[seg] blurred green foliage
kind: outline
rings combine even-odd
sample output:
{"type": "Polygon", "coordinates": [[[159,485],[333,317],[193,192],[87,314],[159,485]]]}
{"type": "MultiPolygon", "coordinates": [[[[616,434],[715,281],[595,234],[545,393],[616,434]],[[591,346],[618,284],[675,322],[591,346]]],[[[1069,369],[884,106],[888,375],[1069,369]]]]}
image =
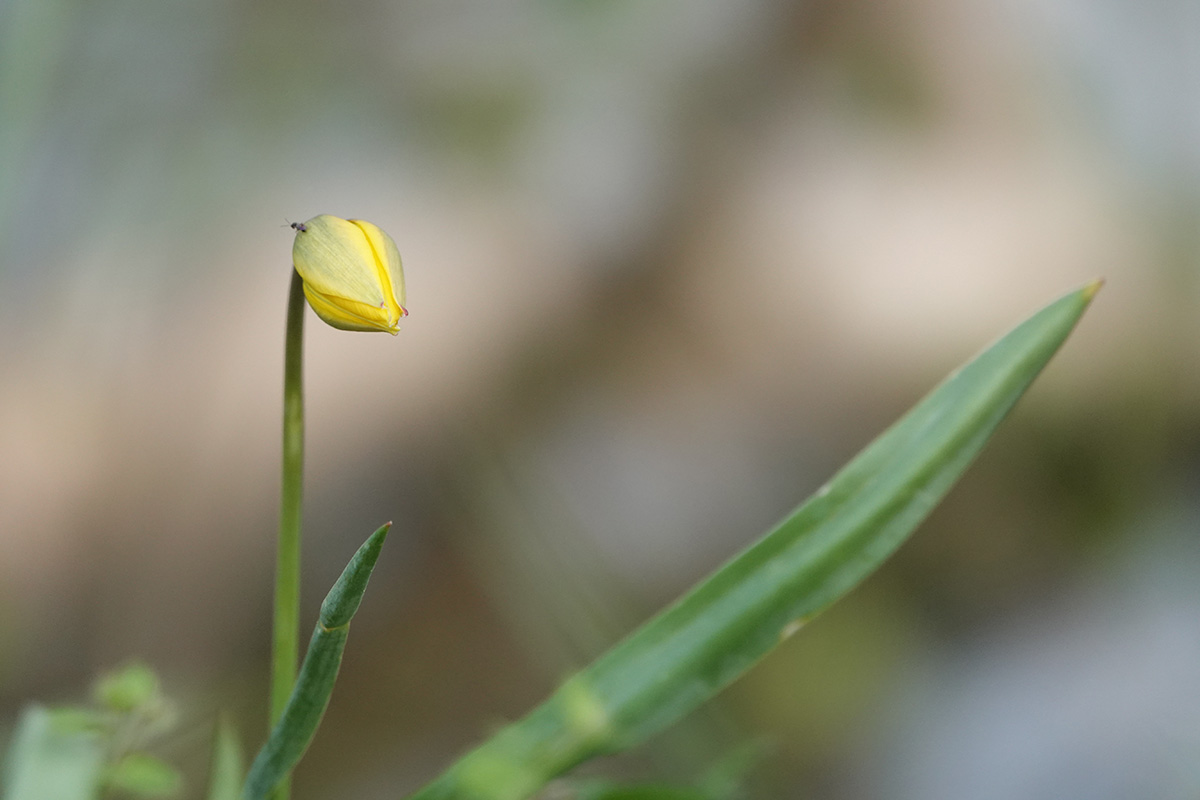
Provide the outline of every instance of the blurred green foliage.
{"type": "Polygon", "coordinates": [[[100,798],[168,798],[180,795],[184,783],[179,770],[144,750],[173,729],[176,717],[172,704],[163,696],[157,675],[145,664],[134,662],[99,677],[93,685],[93,704],[88,706],[64,706],[49,710],[37,705],[25,709],[6,760],[3,800],[94,800],[100,798]]]}

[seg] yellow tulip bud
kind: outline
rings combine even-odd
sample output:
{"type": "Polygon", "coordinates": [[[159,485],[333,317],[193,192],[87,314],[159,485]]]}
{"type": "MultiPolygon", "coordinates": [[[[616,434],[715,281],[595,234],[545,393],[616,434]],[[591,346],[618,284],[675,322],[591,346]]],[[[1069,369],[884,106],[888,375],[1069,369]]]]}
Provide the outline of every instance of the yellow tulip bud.
{"type": "Polygon", "coordinates": [[[304,294],[315,313],[328,324],[341,330],[398,332],[398,320],[409,312],[404,308],[405,288],[401,259],[395,243],[385,232],[371,223],[360,220],[346,220],[328,215],[320,215],[302,223],[292,223],[296,233],[293,249],[293,265],[303,281],[304,294]]]}

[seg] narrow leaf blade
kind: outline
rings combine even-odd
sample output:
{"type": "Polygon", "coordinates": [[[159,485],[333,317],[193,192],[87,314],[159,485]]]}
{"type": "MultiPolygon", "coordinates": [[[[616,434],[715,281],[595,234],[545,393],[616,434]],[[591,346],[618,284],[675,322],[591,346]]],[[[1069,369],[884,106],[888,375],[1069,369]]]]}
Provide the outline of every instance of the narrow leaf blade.
{"type": "Polygon", "coordinates": [[[349,624],[359,605],[391,524],[387,523],[376,531],[358,550],[324,601],[318,623],[315,628],[294,688],[282,715],[251,766],[242,795],[245,800],[262,800],[288,775],[310,744],[330,699],[347,638],[349,624]]]}
{"type": "Polygon", "coordinates": [[[244,773],[244,761],[241,743],[236,727],[228,716],[222,715],[218,721],[214,741],[208,800],[238,800],[244,773]]]}
{"type": "Polygon", "coordinates": [[[566,683],[543,704],[472,751],[415,796],[413,800],[524,800],[550,779],[590,757],[631,747],[702,704],[811,618],[863,580],[903,542],[964,471],[1002,419],[1065,340],[1099,288],[1098,283],[1068,294],[1034,315],[953,374],[857,456],[780,525],[566,683]]]}

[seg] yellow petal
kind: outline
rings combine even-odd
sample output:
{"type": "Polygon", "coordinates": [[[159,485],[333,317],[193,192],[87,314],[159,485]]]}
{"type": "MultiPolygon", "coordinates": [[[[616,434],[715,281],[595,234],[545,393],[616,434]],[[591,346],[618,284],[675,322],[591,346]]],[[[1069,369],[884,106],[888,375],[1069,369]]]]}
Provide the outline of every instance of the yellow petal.
{"type": "Polygon", "coordinates": [[[346,220],[328,215],[320,215],[298,226],[293,249],[293,263],[303,282],[306,299],[320,318],[334,327],[347,330],[396,332],[399,319],[408,313],[404,308],[404,284],[402,266],[398,250],[392,238],[372,223],[359,220],[346,220]]]}
{"type": "Polygon", "coordinates": [[[362,230],[373,250],[380,273],[380,281],[384,291],[385,300],[398,318],[408,312],[404,309],[405,299],[405,285],[401,258],[394,240],[385,232],[370,222],[363,220],[348,220],[362,230]]]}
{"type": "Polygon", "coordinates": [[[374,307],[341,298],[321,295],[305,283],[304,293],[315,313],[324,321],[331,326],[342,330],[371,332],[376,331],[386,331],[394,335],[399,332],[394,319],[389,320],[389,314],[387,309],[374,307]]]}
{"type": "Polygon", "coordinates": [[[374,253],[361,229],[345,220],[322,214],[303,224],[305,229],[297,232],[293,248],[293,262],[304,281],[322,294],[343,297],[374,305],[384,301],[375,263],[374,253]]]}

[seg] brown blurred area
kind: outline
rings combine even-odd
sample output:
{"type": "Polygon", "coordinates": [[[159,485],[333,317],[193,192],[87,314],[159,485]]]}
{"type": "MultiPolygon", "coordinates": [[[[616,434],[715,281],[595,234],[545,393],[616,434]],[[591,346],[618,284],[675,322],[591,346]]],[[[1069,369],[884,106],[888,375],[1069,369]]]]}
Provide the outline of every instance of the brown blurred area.
{"type": "Polygon", "coordinates": [[[957,364],[1044,303],[1098,276],[1108,281],[1083,324],[959,487],[889,565],[697,717],[595,772],[685,782],[744,741],[765,740],[768,754],[746,781],[751,798],[1173,797],[1200,785],[1194,718],[1200,710],[1200,552],[1197,548],[1197,214],[1200,126],[1199,15],[1187,3],[899,0],[712,2],[173,2],[10,0],[0,10],[0,708],[9,721],[28,700],[74,701],[98,671],[138,656],[159,669],[186,722],[166,754],[188,766],[198,798],[209,728],[219,708],[233,711],[250,746],[262,736],[278,479],[283,323],[291,241],[287,222],[325,213],[369,219],[393,234],[405,259],[410,313],[398,337],[346,334],[307,317],[308,454],[304,583],[306,621],[358,543],[385,519],[397,523],[354,628],[332,708],[295,781],[295,798],[400,798],[775,522],[957,364]]]}

